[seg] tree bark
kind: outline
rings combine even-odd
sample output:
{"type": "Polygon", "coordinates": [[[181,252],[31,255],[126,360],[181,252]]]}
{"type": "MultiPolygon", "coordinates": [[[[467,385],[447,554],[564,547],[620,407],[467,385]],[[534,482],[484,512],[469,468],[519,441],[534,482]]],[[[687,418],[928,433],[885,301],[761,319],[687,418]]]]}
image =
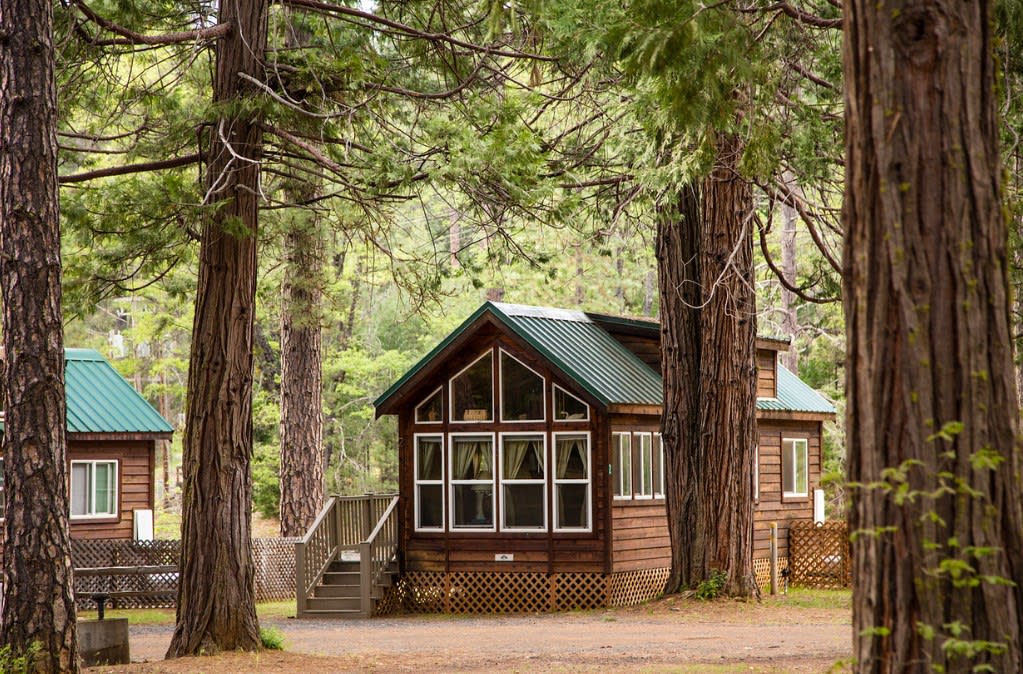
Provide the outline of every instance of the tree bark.
{"type": "MultiPolygon", "coordinates": [[[[244,118],[227,116],[213,122],[206,179],[210,203],[218,203],[204,221],[189,373],[183,460],[184,471],[182,541],[176,625],[167,658],[237,649],[255,650],[261,647],[254,598],[254,572],[251,546],[253,321],[255,311],[256,257],[262,140],[258,120],[247,114],[244,118]]],[[[259,77],[267,39],[267,0],[221,0],[219,19],[234,26],[231,34],[218,42],[213,101],[228,107],[246,94],[239,72],[259,77]]]]}
{"type": "Polygon", "coordinates": [[[753,524],[752,479],[756,441],[756,319],[753,279],[752,231],[747,220],[753,211],[750,186],[736,173],[742,147],[736,136],[724,135],[718,139],[718,158],[699,195],[692,187],[684,189],[673,217],[660,218],[657,253],[660,276],[662,316],[662,371],[665,397],[661,431],[666,451],[668,519],[672,550],[672,569],[666,591],[694,587],[723,573],[723,593],[735,596],[756,595],[752,563],[753,524]]]}
{"type": "Polygon", "coordinates": [[[3,438],[4,480],[7,494],[4,527],[3,608],[0,640],[16,656],[36,650],[29,671],[48,672],[79,672],[77,635],[68,526],[69,507],[66,467],[66,413],[61,296],[61,256],[57,172],[57,117],[52,4],[37,0],[5,0],[0,6],[0,274],[2,279],[5,421],[3,438]]]}
{"type": "Polygon", "coordinates": [[[1000,672],[1023,672],[1021,645],[1023,565],[1019,431],[1009,323],[1006,232],[999,196],[999,161],[990,44],[990,3],[951,1],[875,3],[864,0],[845,2],[846,176],[843,289],[847,323],[847,416],[848,474],[852,487],[854,656],[861,671],[972,671],[981,664],[1000,672]]]}
{"type": "MultiPolygon", "coordinates": [[[[781,355],[783,365],[791,372],[798,373],[798,351],[794,343],[799,331],[799,325],[797,309],[795,305],[796,295],[782,284],[781,292],[782,314],[782,330],[792,341],[791,347],[781,355]]],[[[782,207],[783,226],[781,236],[782,271],[787,282],[795,286],[797,274],[796,251],[796,212],[794,207],[786,203],[782,207]]],[[[785,179],[790,192],[796,193],[799,187],[793,175],[787,173],[785,179]]]]}

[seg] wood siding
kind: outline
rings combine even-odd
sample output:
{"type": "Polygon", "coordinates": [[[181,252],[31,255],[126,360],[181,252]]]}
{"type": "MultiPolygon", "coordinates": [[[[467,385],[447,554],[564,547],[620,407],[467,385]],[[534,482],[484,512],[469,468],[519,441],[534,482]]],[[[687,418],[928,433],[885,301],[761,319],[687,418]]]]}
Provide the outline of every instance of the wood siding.
{"type": "Polygon", "coordinates": [[[762,398],[775,398],[777,395],[777,352],[772,350],[764,349],[757,349],[757,397],[762,398]]]}
{"type": "Polygon", "coordinates": [[[650,500],[615,500],[612,507],[613,564],[611,569],[615,572],[669,567],[671,562],[671,552],[665,504],[663,499],[650,500]]]}
{"type": "Polygon", "coordinates": [[[759,498],[755,508],[754,527],[754,558],[760,558],[769,556],[770,542],[770,522],[778,522],[779,556],[783,557],[788,555],[788,524],[794,520],[807,520],[813,518],[813,490],[820,487],[821,471],[821,424],[817,421],[791,421],[759,420],[759,498]],[[808,467],[808,497],[790,498],[782,496],[781,445],[783,439],[807,439],[808,467]]]}
{"type": "Polygon", "coordinates": [[[118,464],[118,491],[119,517],[90,520],[69,519],[71,538],[88,539],[113,538],[132,538],[134,534],[133,513],[134,509],[154,509],[155,441],[81,441],[71,438],[68,444],[68,472],[70,476],[70,462],[77,460],[116,460],[118,464]]]}

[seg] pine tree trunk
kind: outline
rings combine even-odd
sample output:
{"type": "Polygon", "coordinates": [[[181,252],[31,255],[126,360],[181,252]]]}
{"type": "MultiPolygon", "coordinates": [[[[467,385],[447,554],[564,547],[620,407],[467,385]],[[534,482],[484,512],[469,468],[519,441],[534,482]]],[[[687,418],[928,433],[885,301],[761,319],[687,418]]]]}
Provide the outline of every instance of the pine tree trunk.
{"type": "Polygon", "coordinates": [[[668,519],[672,550],[672,571],[667,591],[692,587],[723,573],[725,594],[741,597],[756,594],[752,563],[753,526],[752,477],[756,443],[756,373],[755,356],[756,316],[753,289],[752,231],[747,220],[752,212],[751,188],[736,173],[742,146],[735,136],[722,136],[718,142],[718,159],[713,172],[704,180],[701,195],[688,188],[681,196],[677,220],[662,219],[657,254],[661,277],[662,323],[662,369],[665,398],[662,432],[666,450],[668,519]]]}
{"type": "Polygon", "coordinates": [[[5,0],[0,6],[0,257],[3,305],[5,427],[3,436],[4,480],[7,494],[4,527],[3,609],[0,642],[17,655],[38,647],[30,672],[78,672],[79,668],[73,578],[68,529],[69,506],[66,467],[66,414],[61,296],[61,269],[57,171],[57,113],[54,62],[52,4],[36,0],[5,0]]]}
{"type": "MultiPolygon", "coordinates": [[[[218,119],[211,129],[207,179],[211,202],[221,202],[204,222],[189,373],[183,463],[184,476],[182,538],[176,628],[167,654],[168,658],[237,649],[255,650],[261,646],[254,597],[254,569],[251,544],[251,503],[253,320],[255,311],[256,255],[262,138],[257,122],[248,117],[218,119]]],[[[221,0],[220,20],[235,25],[231,35],[218,42],[214,102],[226,103],[243,95],[241,71],[258,78],[266,46],[267,26],[267,0],[221,0]]]]}
{"type": "Polygon", "coordinates": [[[322,393],[321,294],[324,241],[318,230],[317,215],[303,212],[296,217],[286,235],[284,280],[282,284],[281,342],[280,501],[280,529],[282,537],[302,536],[314,521],[323,502],[322,393]]]}
{"type": "Polygon", "coordinates": [[[845,3],[845,59],[847,150],[843,291],[847,317],[848,473],[855,490],[849,517],[853,538],[854,654],[860,671],[972,671],[979,664],[999,672],[1022,672],[1021,642],[1023,563],[1019,432],[1009,324],[1006,235],[998,189],[1000,169],[990,46],[990,3],[937,0],[928,3],[851,0],[845,3]]]}

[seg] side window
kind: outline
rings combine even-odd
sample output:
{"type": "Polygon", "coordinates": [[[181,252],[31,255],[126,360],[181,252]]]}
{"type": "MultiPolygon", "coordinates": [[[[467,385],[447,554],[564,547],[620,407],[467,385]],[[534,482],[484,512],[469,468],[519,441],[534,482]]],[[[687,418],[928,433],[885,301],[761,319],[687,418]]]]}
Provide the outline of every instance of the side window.
{"type": "Polygon", "coordinates": [[[653,472],[654,498],[663,498],[665,494],[665,456],[661,433],[653,433],[653,472]]]}
{"type": "Polygon", "coordinates": [[[652,498],[654,491],[654,466],[652,444],[652,433],[637,433],[636,436],[638,443],[637,455],[639,468],[639,482],[637,493],[637,498],[652,498]]]}
{"type": "Polygon", "coordinates": [[[443,438],[437,434],[427,436],[416,436],[415,455],[415,469],[416,483],[415,498],[416,530],[444,530],[443,483],[444,479],[443,438]]]}
{"type": "Polygon", "coordinates": [[[4,477],[4,461],[2,457],[0,457],[0,520],[4,519],[5,515],[6,495],[4,477]]]}
{"type": "Polygon", "coordinates": [[[632,499],[632,452],[631,433],[612,433],[612,470],[614,497],[620,499],[632,499]]]}
{"type": "Polygon", "coordinates": [[[555,433],[554,438],[555,450],[554,455],[556,464],[554,478],[555,496],[555,530],[590,530],[590,471],[589,434],[555,433]]]}
{"type": "Polygon", "coordinates": [[[71,517],[109,517],[117,515],[117,461],[71,461],[71,486],[70,491],[71,517]]]}
{"type": "Polygon", "coordinates": [[[783,497],[808,497],[808,443],[806,439],[782,439],[782,467],[783,497]]]}

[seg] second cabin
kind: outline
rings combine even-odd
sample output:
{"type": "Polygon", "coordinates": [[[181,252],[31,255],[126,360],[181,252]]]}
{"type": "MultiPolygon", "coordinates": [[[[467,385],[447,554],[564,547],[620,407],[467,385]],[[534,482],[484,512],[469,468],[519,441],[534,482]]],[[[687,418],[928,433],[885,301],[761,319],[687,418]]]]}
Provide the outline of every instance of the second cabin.
{"type": "MultiPolygon", "coordinates": [[[[658,323],[574,311],[487,302],[376,401],[378,415],[397,414],[399,429],[399,560],[407,604],[420,602],[424,611],[553,610],[634,603],[657,595],[663,588],[671,561],[665,504],[663,449],[659,433],[662,398],[658,323]]],[[[755,474],[755,556],[759,572],[767,572],[769,522],[779,522],[781,558],[787,555],[787,523],[813,517],[813,491],[820,486],[822,422],[834,417],[834,406],[778,363],[778,353],[788,342],[764,338],[757,341],[759,446],[755,474]]]]}

